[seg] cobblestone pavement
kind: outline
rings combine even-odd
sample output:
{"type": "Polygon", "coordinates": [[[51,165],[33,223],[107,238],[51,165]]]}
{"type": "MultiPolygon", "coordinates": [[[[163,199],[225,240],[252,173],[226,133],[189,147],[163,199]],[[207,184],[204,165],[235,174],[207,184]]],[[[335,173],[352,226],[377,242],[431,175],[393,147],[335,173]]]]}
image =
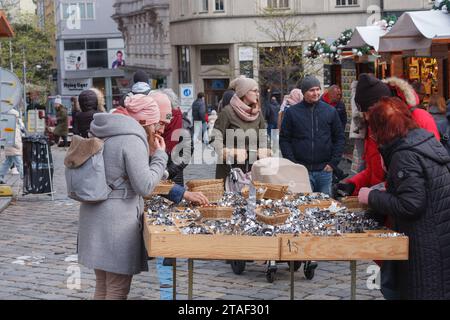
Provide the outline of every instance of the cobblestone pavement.
{"type": "MultiPolygon", "coordinates": [[[[64,178],[63,163],[64,149],[52,148],[55,161],[55,188],[57,193],[53,202],[49,196],[37,195],[17,196],[5,211],[0,213],[0,299],[91,299],[94,291],[95,279],[93,271],[76,264],[76,250],[78,219],[78,203],[67,198],[64,178]],[[81,281],[79,287],[76,279],[79,273],[81,281]]],[[[248,263],[246,271],[240,276],[234,275],[229,265],[222,261],[195,261],[194,282],[194,299],[268,299],[288,299],[290,279],[287,264],[279,263],[275,282],[271,284],[265,280],[265,266],[259,262],[248,263]]],[[[300,271],[295,274],[295,299],[319,299],[327,300],[350,299],[350,270],[348,262],[320,262],[314,280],[308,281],[300,271]]],[[[133,279],[130,299],[171,299],[171,267],[162,267],[158,259],[149,261],[150,272],[143,273],[133,279]]],[[[383,299],[378,290],[368,290],[366,284],[369,277],[366,269],[374,262],[358,262],[357,299],[383,299]]],[[[178,299],[187,299],[187,260],[178,260],[177,281],[178,299]]],[[[186,169],[187,178],[209,178],[214,176],[214,166],[191,166],[186,169]]]]}

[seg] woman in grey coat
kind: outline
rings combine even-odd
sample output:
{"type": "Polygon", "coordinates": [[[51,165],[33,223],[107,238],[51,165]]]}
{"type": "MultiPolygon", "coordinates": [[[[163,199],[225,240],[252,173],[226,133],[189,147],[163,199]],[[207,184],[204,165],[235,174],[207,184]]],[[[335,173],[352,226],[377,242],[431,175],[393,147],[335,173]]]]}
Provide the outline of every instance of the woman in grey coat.
{"type": "Polygon", "coordinates": [[[95,204],[82,204],[80,208],[78,256],[80,264],[96,271],[96,290],[94,299],[127,299],[130,288],[132,276],[148,270],[147,257],[142,235],[143,223],[143,196],[150,194],[162,178],[167,162],[167,157],[164,140],[156,132],[160,124],[160,111],[157,105],[151,97],[138,95],[133,98],[132,104],[135,108],[129,112],[128,116],[123,114],[95,114],[90,130],[93,135],[105,140],[103,153],[105,163],[106,177],[109,184],[123,177],[123,182],[113,192],[108,200],[95,204]],[[149,166],[149,155],[153,157],[149,166]]]}

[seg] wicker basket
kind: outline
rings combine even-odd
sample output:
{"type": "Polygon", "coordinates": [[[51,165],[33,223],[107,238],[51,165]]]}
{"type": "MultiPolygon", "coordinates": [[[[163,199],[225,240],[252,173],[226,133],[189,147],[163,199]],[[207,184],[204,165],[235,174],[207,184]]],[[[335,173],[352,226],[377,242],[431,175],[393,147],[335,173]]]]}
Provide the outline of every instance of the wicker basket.
{"type": "Polygon", "coordinates": [[[274,184],[255,182],[257,181],[253,182],[255,188],[266,188],[266,190],[264,194],[264,198],[267,199],[278,200],[283,199],[286,194],[288,190],[288,185],[278,185],[274,184]]]}
{"type": "Polygon", "coordinates": [[[174,185],[174,183],[170,181],[162,181],[157,185],[152,194],[155,195],[168,195],[173,187],[174,185]]]}
{"type": "Polygon", "coordinates": [[[186,184],[190,190],[194,188],[199,187],[210,185],[215,185],[220,184],[224,185],[224,180],[222,179],[210,179],[208,180],[192,180],[187,182],[186,184]]]}
{"type": "Polygon", "coordinates": [[[317,200],[316,202],[306,203],[308,204],[299,205],[297,208],[302,211],[308,208],[314,208],[327,209],[331,206],[333,202],[337,202],[336,201],[328,200],[317,200]]]}
{"type": "Polygon", "coordinates": [[[208,206],[210,207],[199,207],[198,210],[199,210],[201,214],[201,218],[210,220],[211,219],[231,219],[235,208],[229,207],[208,206]]]}
{"type": "Polygon", "coordinates": [[[223,200],[222,199],[224,195],[224,190],[223,181],[221,184],[209,185],[191,188],[190,191],[195,192],[201,192],[208,198],[209,202],[214,203],[219,202],[217,201],[223,200]]]}
{"type": "Polygon", "coordinates": [[[368,209],[368,206],[360,203],[357,196],[349,196],[351,197],[347,197],[340,199],[341,204],[346,207],[350,210],[363,210],[363,211],[368,209]]]}
{"type": "MultiPolygon", "coordinates": [[[[241,191],[241,193],[243,197],[248,199],[249,197],[250,190],[248,186],[245,186],[241,191]]],[[[265,187],[263,191],[259,191],[257,188],[256,199],[259,200],[260,200],[264,199],[264,195],[265,195],[266,190],[265,187]]]]}
{"type": "Polygon", "coordinates": [[[257,208],[255,211],[257,220],[263,223],[270,225],[279,225],[284,224],[289,217],[291,213],[288,208],[284,209],[287,211],[276,213],[275,215],[271,216],[264,215],[262,212],[265,208],[257,208]]]}

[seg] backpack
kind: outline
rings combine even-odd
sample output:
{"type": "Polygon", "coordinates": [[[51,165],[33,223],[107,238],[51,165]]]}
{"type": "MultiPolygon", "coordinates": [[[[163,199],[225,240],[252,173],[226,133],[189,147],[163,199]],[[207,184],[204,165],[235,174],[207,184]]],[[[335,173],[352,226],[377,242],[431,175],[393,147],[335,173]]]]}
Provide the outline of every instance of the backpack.
{"type": "Polygon", "coordinates": [[[101,202],[108,199],[112,191],[116,189],[127,180],[122,177],[116,180],[110,185],[107,183],[105,169],[105,165],[103,157],[104,143],[106,141],[95,137],[87,139],[79,136],[73,136],[73,139],[64,161],[65,167],[65,175],[68,193],[68,197],[79,202],[92,204],[101,202]]]}
{"type": "MultiPolygon", "coordinates": [[[[441,128],[445,130],[439,130],[441,134],[441,139],[440,141],[442,144],[446,149],[450,156],[450,124],[448,123],[446,123],[444,128],[441,128]]],[[[439,129],[441,129],[440,127],[439,129]]]]}

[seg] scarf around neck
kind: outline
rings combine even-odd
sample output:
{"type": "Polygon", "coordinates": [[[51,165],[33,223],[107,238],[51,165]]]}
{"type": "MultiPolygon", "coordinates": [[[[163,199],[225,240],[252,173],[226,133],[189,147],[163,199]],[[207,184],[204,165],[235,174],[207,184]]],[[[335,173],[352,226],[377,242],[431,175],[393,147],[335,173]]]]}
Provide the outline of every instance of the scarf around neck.
{"type": "Polygon", "coordinates": [[[248,122],[252,122],[258,119],[260,111],[260,108],[258,107],[253,108],[247,105],[236,95],[234,95],[230,101],[230,105],[234,111],[237,116],[243,121],[248,122]]]}

